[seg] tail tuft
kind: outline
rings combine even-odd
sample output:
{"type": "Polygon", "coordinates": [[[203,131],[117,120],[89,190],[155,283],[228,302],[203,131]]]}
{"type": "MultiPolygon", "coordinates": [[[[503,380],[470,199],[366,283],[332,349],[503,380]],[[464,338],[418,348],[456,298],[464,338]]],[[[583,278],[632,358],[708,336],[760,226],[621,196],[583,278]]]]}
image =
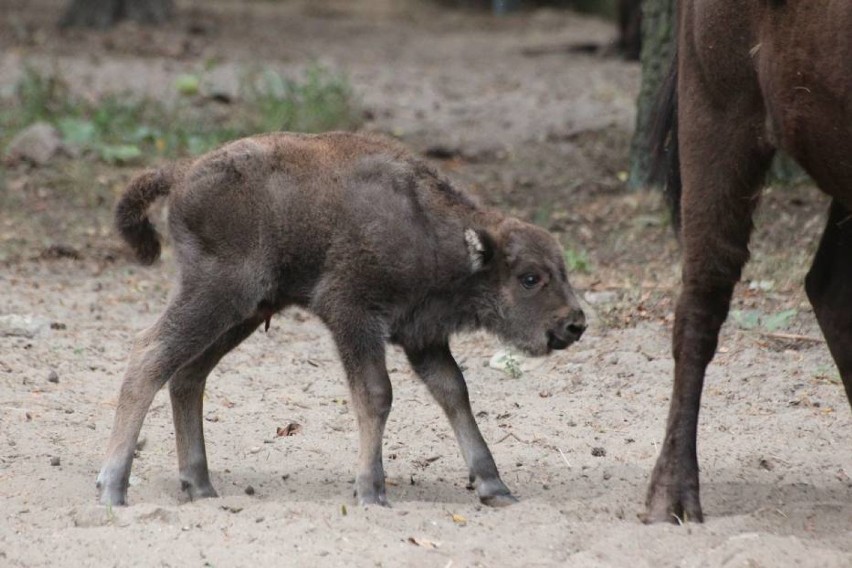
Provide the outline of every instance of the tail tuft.
{"type": "Polygon", "coordinates": [[[665,194],[670,210],[672,222],[675,232],[679,233],[681,224],[680,205],[682,189],[678,142],[678,120],[677,69],[677,53],[675,53],[669,72],[661,87],[658,97],[656,108],[656,122],[652,130],[650,147],[653,154],[652,178],[661,182],[665,177],[665,194]]]}
{"type": "Polygon", "coordinates": [[[147,213],[148,208],[158,198],[167,195],[175,181],[174,169],[161,169],[144,172],[132,180],[117,204],[115,215],[116,227],[123,240],[129,244],[141,264],[150,265],[159,258],[161,251],[160,238],[147,213]]]}

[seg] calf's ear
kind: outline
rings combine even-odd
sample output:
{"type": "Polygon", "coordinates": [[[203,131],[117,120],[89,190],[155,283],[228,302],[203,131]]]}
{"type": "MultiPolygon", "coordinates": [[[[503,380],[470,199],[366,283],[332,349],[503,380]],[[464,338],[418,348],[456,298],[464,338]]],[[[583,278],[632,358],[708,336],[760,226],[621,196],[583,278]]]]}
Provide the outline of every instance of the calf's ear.
{"type": "Polygon", "coordinates": [[[495,254],[496,243],[489,233],[482,229],[467,228],[464,233],[464,237],[467,248],[470,265],[473,272],[477,272],[488,267],[493,259],[495,254]]]}

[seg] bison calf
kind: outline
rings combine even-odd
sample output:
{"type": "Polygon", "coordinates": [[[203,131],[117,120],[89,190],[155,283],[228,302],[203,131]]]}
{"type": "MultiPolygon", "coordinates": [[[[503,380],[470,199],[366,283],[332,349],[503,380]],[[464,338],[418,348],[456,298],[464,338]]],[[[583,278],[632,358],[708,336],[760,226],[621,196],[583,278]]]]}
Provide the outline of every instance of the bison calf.
{"type": "Polygon", "coordinates": [[[530,354],[543,355],[554,349],[563,349],[581,337],[586,324],[568,280],[560,246],[546,231],[479,206],[394,142],[341,132],[313,136],[278,133],[237,140],[190,163],[143,174],[133,180],[117,206],[118,231],[145,264],[159,257],[159,239],[145,212],[155,198],[168,196],[169,224],[179,268],[177,286],[167,308],[155,324],[137,337],[122,385],[105,463],[97,479],[102,504],[124,505],[134,449],[144,417],[156,392],[169,381],[181,483],[192,499],[217,495],[209,479],[202,428],[202,400],[206,377],[220,359],[278,311],[290,305],[304,306],[321,318],[333,335],[347,376],[360,437],[356,492],[360,504],[387,504],[382,459],[382,436],[393,398],[385,362],[385,343],[399,344],[451,422],[479,499],[487,505],[505,505],[516,501],[502,480],[472,414],[464,378],[450,351],[448,337],[459,330],[484,328],[530,354]]]}

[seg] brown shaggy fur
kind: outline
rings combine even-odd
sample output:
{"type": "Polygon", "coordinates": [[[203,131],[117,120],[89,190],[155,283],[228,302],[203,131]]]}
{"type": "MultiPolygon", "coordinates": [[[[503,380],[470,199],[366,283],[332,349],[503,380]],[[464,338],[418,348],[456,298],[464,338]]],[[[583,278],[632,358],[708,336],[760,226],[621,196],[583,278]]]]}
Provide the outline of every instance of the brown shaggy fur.
{"type": "Polygon", "coordinates": [[[167,195],[170,210],[169,224],[180,272],[175,293],[160,320],[137,338],[122,386],[106,460],[98,479],[102,503],[124,504],[134,449],[144,416],[157,390],[168,381],[173,408],[181,483],[192,499],[216,495],[209,478],[202,428],[202,398],[206,377],[220,359],[278,311],[294,304],[318,314],[332,333],[347,376],[359,429],[360,445],[356,493],[361,504],[387,504],[381,453],[383,431],[393,397],[385,363],[385,343],[401,344],[413,366],[451,421],[480,501],[492,506],[514,502],[474,421],[463,376],[449,349],[449,335],[464,329],[485,328],[535,356],[566,347],[582,335],[586,323],[567,278],[561,246],[546,231],[480,206],[399,145],[384,139],[341,133],[311,136],[279,133],[238,140],[187,164],[142,174],[132,182],[116,208],[118,230],[144,263],[153,262],[159,253],[159,239],[145,212],[155,198],[167,195]]]}
{"type": "Polygon", "coordinates": [[[762,180],[776,149],[782,149],[794,158],[833,199],[825,233],[804,285],[851,401],[852,395],[852,222],[852,125],[852,4],[845,0],[754,0],[710,0],[694,2],[678,1],[678,59],[661,119],[668,122],[675,155],[669,186],[682,221],[683,287],[676,311],[673,345],[675,380],[665,440],[649,486],[646,521],[703,520],[699,494],[696,430],[705,370],[716,350],[719,330],[726,317],[733,289],[749,256],[748,244],[762,180]]]}

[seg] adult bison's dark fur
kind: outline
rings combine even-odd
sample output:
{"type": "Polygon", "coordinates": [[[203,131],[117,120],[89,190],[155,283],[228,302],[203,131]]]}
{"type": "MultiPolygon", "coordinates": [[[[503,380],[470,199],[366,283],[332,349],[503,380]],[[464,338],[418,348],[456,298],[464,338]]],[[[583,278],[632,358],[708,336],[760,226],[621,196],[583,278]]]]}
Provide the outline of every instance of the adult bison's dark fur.
{"type": "Polygon", "coordinates": [[[155,198],[168,195],[170,228],[180,272],[177,287],[163,316],[136,340],[121,390],[106,460],[98,478],[101,503],[124,504],[135,444],[147,410],[157,390],[168,381],[174,416],[181,483],[192,498],[216,495],[209,478],[202,428],[202,398],[206,377],[220,359],[278,311],[290,305],[304,306],[318,315],[331,331],[347,375],[361,440],[356,488],[359,503],[387,504],[381,455],[382,435],[393,397],[385,363],[386,342],[402,345],[414,368],[445,411],[456,434],[479,499],[492,506],[514,502],[474,421],[464,379],[448,348],[449,335],[462,329],[485,328],[530,354],[541,355],[578,340],[586,325],[568,280],[560,246],[547,231],[481,207],[395,143],[380,139],[341,133],[311,136],[279,133],[235,141],[188,164],[140,175],[130,185],[117,207],[117,227],[142,262],[154,262],[160,251],[157,235],[145,212],[155,198]]]}
{"type": "Polygon", "coordinates": [[[825,232],[804,286],[851,400],[852,396],[852,221],[852,62],[852,3],[845,0],[826,0],[814,3],[803,0],[708,0],[700,2],[678,1],[678,54],[660,118],[667,125],[659,134],[669,138],[673,156],[669,190],[682,226],[683,287],[676,311],[674,337],[675,381],[665,440],[648,489],[646,520],[650,521],[701,520],[696,439],[696,428],[705,370],[715,352],[720,328],[727,315],[733,289],[749,256],[748,244],[762,180],[777,148],[789,153],[833,199],[825,232]]]}

